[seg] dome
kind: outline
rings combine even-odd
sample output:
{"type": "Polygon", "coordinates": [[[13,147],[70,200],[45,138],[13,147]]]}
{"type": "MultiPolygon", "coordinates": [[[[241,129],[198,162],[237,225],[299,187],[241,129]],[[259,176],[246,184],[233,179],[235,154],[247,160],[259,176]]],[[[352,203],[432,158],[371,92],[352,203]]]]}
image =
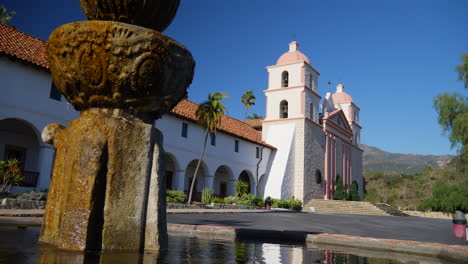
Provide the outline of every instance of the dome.
{"type": "Polygon", "coordinates": [[[334,104],[341,104],[348,103],[352,103],[353,101],[352,97],[350,95],[343,91],[344,87],[342,84],[338,84],[340,85],[337,85],[337,90],[336,92],[332,94],[332,99],[334,104]]]}
{"type": "Polygon", "coordinates": [[[302,53],[298,50],[299,44],[295,41],[294,41],[289,44],[289,51],[283,54],[278,60],[276,64],[277,65],[288,64],[297,62],[304,61],[310,64],[310,62],[308,58],[302,53]]]}

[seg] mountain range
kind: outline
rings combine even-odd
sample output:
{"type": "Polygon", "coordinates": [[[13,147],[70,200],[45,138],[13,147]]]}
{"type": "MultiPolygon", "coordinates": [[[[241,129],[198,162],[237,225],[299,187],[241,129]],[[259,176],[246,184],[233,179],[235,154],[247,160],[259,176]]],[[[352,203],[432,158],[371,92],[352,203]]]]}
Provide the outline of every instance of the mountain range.
{"type": "Polygon", "coordinates": [[[390,173],[405,174],[414,174],[420,172],[428,165],[436,169],[445,167],[450,160],[455,156],[451,155],[428,155],[408,154],[390,153],[374,147],[361,144],[360,147],[364,150],[363,155],[363,173],[378,171],[390,173]]]}

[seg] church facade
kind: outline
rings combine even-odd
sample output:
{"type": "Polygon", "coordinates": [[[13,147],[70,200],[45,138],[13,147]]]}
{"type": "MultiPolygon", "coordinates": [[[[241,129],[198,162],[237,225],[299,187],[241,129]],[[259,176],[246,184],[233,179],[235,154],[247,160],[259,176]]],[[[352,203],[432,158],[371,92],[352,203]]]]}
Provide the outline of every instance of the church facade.
{"type": "MultiPolygon", "coordinates": [[[[195,187],[198,194],[205,187],[212,188],[217,196],[235,195],[234,185],[238,180],[247,181],[250,192],[261,196],[287,199],[296,198],[306,202],[311,199],[332,199],[336,182],[341,179],[347,187],[356,180],[362,198],[362,151],[359,147],[360,133],[359,108],[345,91],[343,85],[338,85],[335,93],[321,97],[317,85],[320,74],[311,64],[308,58],[299,51],[297,42],[292,42],[288,51],[281,56],[275,65],[267,67],[268,75],[268,87],[264,91],[266,98],[266,114],[263,120],[238,120],[224,115],[218,132],[208,140],[207,149],[198,174],[195,187]]],[[[40,141],[40,131],[49,123],[55,122],[65,125],[79,115],[55,89],[51,81],[45,54],[45,42],[8,26],[0,25],[0,73],[3,83],[0,89],[4,96],[0,97],[0,159],[15,157],[20,159],[24,165],[24,172],[28,174],[28,181],[21,187],[16,187],[17,191],[35,188],[48,188],[53,165],[54,149],[40,141]]],[[[203,144],[203,130],[197,123],[195,112],[199,105],[188,100],[183,100],[153,125],[163,133],[166,156],[166,168],[167,188],[188,191],[203,144]]]]}

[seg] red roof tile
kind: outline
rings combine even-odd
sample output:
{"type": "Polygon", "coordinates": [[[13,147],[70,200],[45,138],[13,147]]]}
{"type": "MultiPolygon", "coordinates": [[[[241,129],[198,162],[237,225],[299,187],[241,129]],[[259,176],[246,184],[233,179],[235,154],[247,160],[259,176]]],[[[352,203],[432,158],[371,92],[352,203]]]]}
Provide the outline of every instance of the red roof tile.
{"type": "Polygon", "coordinates": [[[10,26],[0,24],[0,54],[2,53],[6,54],[11,57],[30,63],[43,69],[48,70],[49,65],[46,56],[46,41],[40,39],[22,32],[10,26]]]}
{"type": "MultiPolygon", "coordinates": [[[[262,141],[262,132],[255,129],[249,125],[241,121],[225,115],[221,119],[221,123],[219,129],[221,131],[251,142],[256,143],[262,145],[271,149],[276,149],[276,148],[262,141]]],[[[195,103],[188,100],[182,100],[172,109],[170,113],[175,116],[184,118],[197,123],[197,119],[195,113],[199,105],[195,103]]]]}
{"type": "MultiPolygon", "coordinates": [[[[22,32],[12,27],[0,24],[0,54],[4,53],[10,56],[40,67],[48,71],[49,67],[46,55],[46,41],[40,39],[22,32]]],[[[272,149],[276,149],[272,146],[267,144],[261,139],[262,137],[261,132],[256,130],[247,124],[239,120],[227,116],[223,116],[219,130],[248,141],[259,144],[272,149]]],[[[184,118],[197,123],[195,113],[199,105],[188,100],[182,100],[172,109],[170,113],[176,116],[184,118]]]]}
{"type": "Polygon", "coordinates": [[[250,120],[242,120],[242,122],[243,122],[254,128],[260,128],[262,127],[262,123],[263,119],[252,119],[250,120]]]}

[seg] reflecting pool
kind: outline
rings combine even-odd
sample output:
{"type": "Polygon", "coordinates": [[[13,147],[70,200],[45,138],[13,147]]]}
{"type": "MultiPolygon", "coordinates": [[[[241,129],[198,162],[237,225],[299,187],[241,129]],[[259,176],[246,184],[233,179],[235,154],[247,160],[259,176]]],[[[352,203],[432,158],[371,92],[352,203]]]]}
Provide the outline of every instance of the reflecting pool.
{"type": "Polygon", "coordinates": [[[1,225],[0,230],[0,263],[71,263],[75,264],[88,263],[114,264],[127,263],[140,263],[144,264],[161,263],[266,263],[313,263],[336,264],[355,264],[424,263],[451,263],[436,259],[402,254],[367,251],[347,248],[333,247],[329,246],[325,248],[293,244],[277,244],[270,241],[251,241],[247,240],[235,241],[208,240],[193,238],[170,236],[168,250],[157,254],[145,254],[114,252],[100,253],[90,252],[86,254],[54,249],[36,244],[40,231],[39,227],[31,226],[1,225]]]}

